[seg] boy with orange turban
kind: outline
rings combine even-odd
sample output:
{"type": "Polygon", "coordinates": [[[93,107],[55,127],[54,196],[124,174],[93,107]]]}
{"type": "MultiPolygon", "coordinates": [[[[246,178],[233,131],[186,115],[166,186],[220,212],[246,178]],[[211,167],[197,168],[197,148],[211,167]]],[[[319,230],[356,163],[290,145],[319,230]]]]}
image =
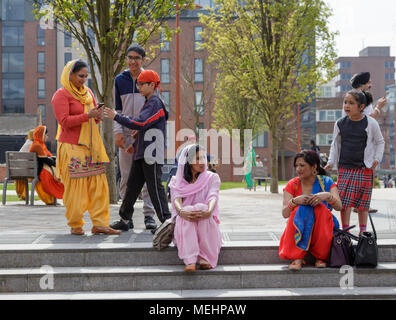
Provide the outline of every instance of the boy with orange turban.
{"type": "Polygon", "coordinates": [[[133,207],[140,193],[145,182],[152,202],[159,220],[163,222],[171,216],[169,210],[164,188],[161,182],[162,168],[164,161],[165,147],[166,121],[168,118],[168,114],[162,101],[155,93],[160,84],[160,77],[154,70],[143,70],[140,74],[137,80],[137,85],[140,92],[146,99],[146,101],[140,112],[139,116],[134,118],[115,112],[113,109],[105,108],[104,113],[105,116],[116,121],[122,125],[137,131],[134,144],[133,162],[127,182],[127,189],[119,212],[121,219],[110,226],[114,229],[128,231],[128,222],[132,219],[133,211],[133,207]]]}

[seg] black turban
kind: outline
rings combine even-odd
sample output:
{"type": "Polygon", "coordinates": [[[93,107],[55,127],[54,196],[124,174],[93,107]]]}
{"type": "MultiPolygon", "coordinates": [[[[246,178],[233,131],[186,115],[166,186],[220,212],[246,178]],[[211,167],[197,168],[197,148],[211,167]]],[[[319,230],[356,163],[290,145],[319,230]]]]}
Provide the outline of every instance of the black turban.
{"type": "Polygon", "coordinates": [[[368,83],[370,79],[370,73],[368,72],[361,72],[352,76],[352,77],[350,80],[351,84],[353,88],[359,88],[360,86],[368,83]]]}

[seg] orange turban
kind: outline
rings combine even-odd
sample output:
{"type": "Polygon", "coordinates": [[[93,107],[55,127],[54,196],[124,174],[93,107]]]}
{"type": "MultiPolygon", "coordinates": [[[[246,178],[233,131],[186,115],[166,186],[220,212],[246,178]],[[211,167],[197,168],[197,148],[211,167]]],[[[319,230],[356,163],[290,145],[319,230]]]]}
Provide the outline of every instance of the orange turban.
{"type": "Polygon", "coordinates": [[[151,70],[142,70],[140,74],[137,79],[138,82],[154,82],[155,86],[154,90],[155,89],[157,89],[160,83],[160,78],[158,74],[155,71],[151,70]]]}

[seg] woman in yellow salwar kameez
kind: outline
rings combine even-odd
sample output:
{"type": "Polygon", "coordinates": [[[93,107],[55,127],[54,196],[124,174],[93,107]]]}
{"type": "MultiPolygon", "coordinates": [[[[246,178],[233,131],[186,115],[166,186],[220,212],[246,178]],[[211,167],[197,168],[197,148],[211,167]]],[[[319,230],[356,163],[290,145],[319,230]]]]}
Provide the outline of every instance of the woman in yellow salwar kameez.
{"type": "Polygon", "coordinates": [[[80,60],[72,60],[64,67],[61,77],[62,88],[57,90],[52,99],[52,103],[55,115],[59,125],[57,137],[58,141],[56,166],[58,174],[64,185],[63,203],[66,208],[66,217],[72,234],[79,235],[84,235],[83,225],[84,225],[83,215],[85,211],[89,212],[93,227],[91,231],[94,234],[120,234],[120,232],[109,227],[109,192],[105,170],[105,166],[109,161],[99,131],[98,124],[102,118],[102,111],[98,109],[91,90],[84,85],[88,76],[88,67],[86,63],[80,60]]]}

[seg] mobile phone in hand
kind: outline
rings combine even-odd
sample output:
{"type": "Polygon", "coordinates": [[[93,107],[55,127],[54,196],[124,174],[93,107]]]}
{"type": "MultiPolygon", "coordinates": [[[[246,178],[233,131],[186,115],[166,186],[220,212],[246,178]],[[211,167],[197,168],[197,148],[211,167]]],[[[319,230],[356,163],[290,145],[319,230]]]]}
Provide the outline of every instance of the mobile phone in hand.
{"type": "Polygon", "coordinates": [[[102,108],[105,104],[102,102],[97,105],[97,109],[98,109],[102,108]]]}

